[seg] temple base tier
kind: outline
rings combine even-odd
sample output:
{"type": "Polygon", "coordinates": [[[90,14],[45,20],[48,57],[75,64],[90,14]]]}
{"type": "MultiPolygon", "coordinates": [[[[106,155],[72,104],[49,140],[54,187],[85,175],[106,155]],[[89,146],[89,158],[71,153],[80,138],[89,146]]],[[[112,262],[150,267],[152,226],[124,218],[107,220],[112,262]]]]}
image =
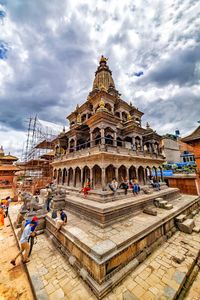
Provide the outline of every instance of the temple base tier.
{"type": "MultiPolygon", "coordinates": [[[[60,232],[56,233],[56,224],[49,214],[46,218],[46,232],[52,239],[65,256],[69,258],[69,262],[73,265],[75,269],[91,288],[99,299],[103,297],[132,270],[138,266],[153,250],[169,238],[178,229],[175,218],[181,214],[185,214],[188,218],[194,210],[199,210],[200,204],[200,200],[197,196],[179,195],[177,189],[168,189],[149,195],[145,195],[137,198],[131,197],[124,200],[118,200],[104,204],[84,199],[82,206],[79,199],[72,197],[70,202],[77,207],[80,205],[80,209],[84,210],[84,215],[86,215],[87,207],[94,205],[93,216],[99,215],[94,211],[98,211],[98,204],[102,215],[104,210],[105,216],[110,216],[109,210],[115,212],[120,207],[123,212],[123,205],[127,214],[131,210],[137,212],[124,219],[102,228],[78,215],[68,212],[68,223],[62,228],[60,232]],[[159,208],[152,204],[155,195],[159,198],[167,197],[171,205],[171,209],[159,208]],[[144,213],[138,208],[144,205],[157,212],[155,216],[144,213]],[[112,203],[113,209],[110,208],[112,203]],[[170,201],[170,193],[172,197],[170,201]]],[[[69,211],[70,199],[66,198],[66,207],[69,211]]],[[[110,218],[105,217],[104,220],[110,222],[110,218]]]]}
{"type": "Polygon", "coordinates": [[[89,194],[87,199],[83,197],[77,192],[71,192],[66,196],[65,201],[65,206],[66,210],[72,212],[77,215],[82,217],[103,228],[114,223],[117,221],[127,218],[131,215],[136,214],[143,209],[149,205],[153,204],[153,202],[157,197],[161,197],[165,200],[172,200],[178,198],[180,195],[179,189],[173,188],[167,188],[166,185],[163,190],[159,192],[151,191],[151,194],[145,195],[141,193],[139,196],[134,196],[130,190],[126,196],[123,190],[119,190],[115,196],[113,196],[113,193],[109,191],[104,191],[104,192],[96,190],[89,194]],[[102,203],[101,201],[106,201],[106,203],[102,203]]]}

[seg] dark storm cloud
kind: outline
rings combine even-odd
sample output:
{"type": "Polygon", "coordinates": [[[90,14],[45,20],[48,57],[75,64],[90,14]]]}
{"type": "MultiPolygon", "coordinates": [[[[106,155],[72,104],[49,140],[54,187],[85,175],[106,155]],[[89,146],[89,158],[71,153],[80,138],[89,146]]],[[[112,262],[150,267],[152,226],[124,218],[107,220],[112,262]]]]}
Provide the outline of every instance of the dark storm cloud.
{"type": "Polygon", "coordinates": [[[178,128],[182,134],[189,130],[193,129],[197,123],[196,123],[199,118],[200,108],[199,110],[200,102],[200,96],[195,95],[190,91],[182,91],[171,97],[165,100],[161,98],[160,99],[156,99],[150,103],[147,103],[141,99],[137,99],[141,107],[143,107],[143,111],[145,112],[144,121],[149,121],[154,129],[156,129],[159,133],[163,134],[169,131],[173,133],[178,128]],[[160,125],[158,128],[158,123],[160,125]]]}
{"type": "Polygon", "coordinates": [[[200,63],[200,48],[198,45],[197,47],[185,49],[186,50],[178,50],[170,55],[170,58],[166,59],[162,61],[148,74],[145,79],[140,81],[140,84],[145,85],[149,83],[154,83],[159,86],[164,86],[172,83],[177,84],[181,86],[190,86],[198,83],[200,78],[196,73],[195,75],[195,70],[197,63],[200,63]]]}

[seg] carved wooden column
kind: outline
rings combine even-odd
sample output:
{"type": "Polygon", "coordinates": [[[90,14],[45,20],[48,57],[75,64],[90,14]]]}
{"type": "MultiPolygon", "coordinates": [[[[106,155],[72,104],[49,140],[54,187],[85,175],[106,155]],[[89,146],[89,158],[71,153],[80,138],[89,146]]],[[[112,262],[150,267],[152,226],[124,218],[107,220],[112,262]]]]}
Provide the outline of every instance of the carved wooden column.
{"type": "Polygon", "coordinates": [[[93,182],[93,172],[92,167],[88,168],[90,169],[90,181],[91,187],[92,189],[94,185],[93,182]]]}
{"type": "Polygon", "coordinates": [[[104,146],[105,142],[105,133],[104,128],[102,128],[100,129],[101,135],[101,144],[103,144],[104,146]]]}
{"type": "Polygon", "coordinates": [[[129,176],[129,167],[126,167],[126,176],[129,182],[130,179],[129,176]]]}
{"type": "Polygon", "coordinates": [[[77,137],[75,137],[74,140],[74,151],[77,151],[77,137]]]}
{"type": "Polygon", "coordinates": [[[72,186],[75,187],[75,182],[76,178],[75,174],[76,176],[75,171],[75,169],[73,169],[72,178],[72,186]]]}
{"type": "Polygon", "coordinates": [[[90,130],[90,147],[93,147],[94,145],[93,138],[93,134],[90,130]]]}
{"type": "Polygon", "coordinates": [[[106,186],[106,176],[105,167],[102,167],[102,190],[105,190],[106,186]]]}
{"type": "Polygon", "coordinates": [[[81,179],[81,189],[83,186],[83,168],[80,168],[81,172],[80,181],[81,179]]]}
{"type": "Polygon", "coordinates": [[[116,146],[117,146],[117,134],[118,133],[114,132],[114,138],[113,145],[116,146]]]}
{"type": "Polygon", "coordinates": [[[132,137],[132,150],[136,150],[135,141],[135,137],[132,137]]]}
{"type": "Polygon", "coordinates": [[[115,176],[117,181],[119,180],[118,176],[119,177],[118,167],[115,167],[115,176]]]}

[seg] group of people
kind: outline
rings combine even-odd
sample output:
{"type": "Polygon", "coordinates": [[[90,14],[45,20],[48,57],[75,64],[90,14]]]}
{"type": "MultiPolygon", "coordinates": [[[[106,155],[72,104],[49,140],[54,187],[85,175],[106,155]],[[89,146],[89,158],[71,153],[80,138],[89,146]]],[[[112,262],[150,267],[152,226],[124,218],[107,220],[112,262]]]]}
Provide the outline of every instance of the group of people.
{"type": "MultiPolygon", "coordinates": [[[[136,178],[128,180],[128,178],[122,178],[122,180],[120,184],[119,185],[116,179],[117,178],[113,178],[111,183],[107,185],[109,186],[109,187],[113,192],[115,196],[116,193],[118,188],[124,189],[125,195],[127,195],[128,188],[129,189],[131,189],[134,195],[138,195],[138,194],[140,191],[140,186],[137,179],[136,178]]],[[[150,176],[149,177],[146,183],[148,183],[154,188],[158,191],[160,190],[160,184],[156,177],[150,176]]]]}
{"type": "Polygon", "coordinates": [[[5,197],[7,198],[1,200],[0,203],[0,230],[3,229],[4,225],[4,219],[8,216],[9,206],[12,200],[11,199],[9,195],[8,197],[5,197]]]}
{"type": "Polygon", "coordinates": [[[138,194],[140,191],[140,186],[137,179],[132,179],[128,180],[128,178],[122,178],[122,183],[121,181],[120,185],[119,185],[116,179],[117,178],[113,178],[111,183],[107,185],[109,186],[109,187],[113,192],[115,196],[116,193],[118,188],[123,189],[124,189],[125,195],[127,195],[127,194],[129,187],[132,191],[134,195],[138,195],[138,194]]]}

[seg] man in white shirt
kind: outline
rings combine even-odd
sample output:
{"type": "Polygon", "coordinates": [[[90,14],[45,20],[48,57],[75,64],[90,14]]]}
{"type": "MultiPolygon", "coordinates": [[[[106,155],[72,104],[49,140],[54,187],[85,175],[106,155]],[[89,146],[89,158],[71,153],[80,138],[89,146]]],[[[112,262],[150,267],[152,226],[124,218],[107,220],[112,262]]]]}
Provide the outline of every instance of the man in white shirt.
{"type": "Polygon", "coordinates": [[[118,183],[116,179],[117,178],[113,178],[112,182],[108,185],[111,190],[113,191],[114,195],[115,195],[118,188],[118,183]]]}
{"type": "Polygon", "coordinates": [[[30,222],[32,223],[27,224],[24,230],[20,239],[21,249],[20,251],[12,261],[11,259],[11,264],[16,265],[16,261],[17,257],[25,251],[25,253],[23,257],[23,262],[26,263],[30,261],[28,258],[30,247],[28,241],[29,237],[31,236],[35,236],[35,234],[32,229],[35,225],[35,222],[33,221],[30,222]]]}

